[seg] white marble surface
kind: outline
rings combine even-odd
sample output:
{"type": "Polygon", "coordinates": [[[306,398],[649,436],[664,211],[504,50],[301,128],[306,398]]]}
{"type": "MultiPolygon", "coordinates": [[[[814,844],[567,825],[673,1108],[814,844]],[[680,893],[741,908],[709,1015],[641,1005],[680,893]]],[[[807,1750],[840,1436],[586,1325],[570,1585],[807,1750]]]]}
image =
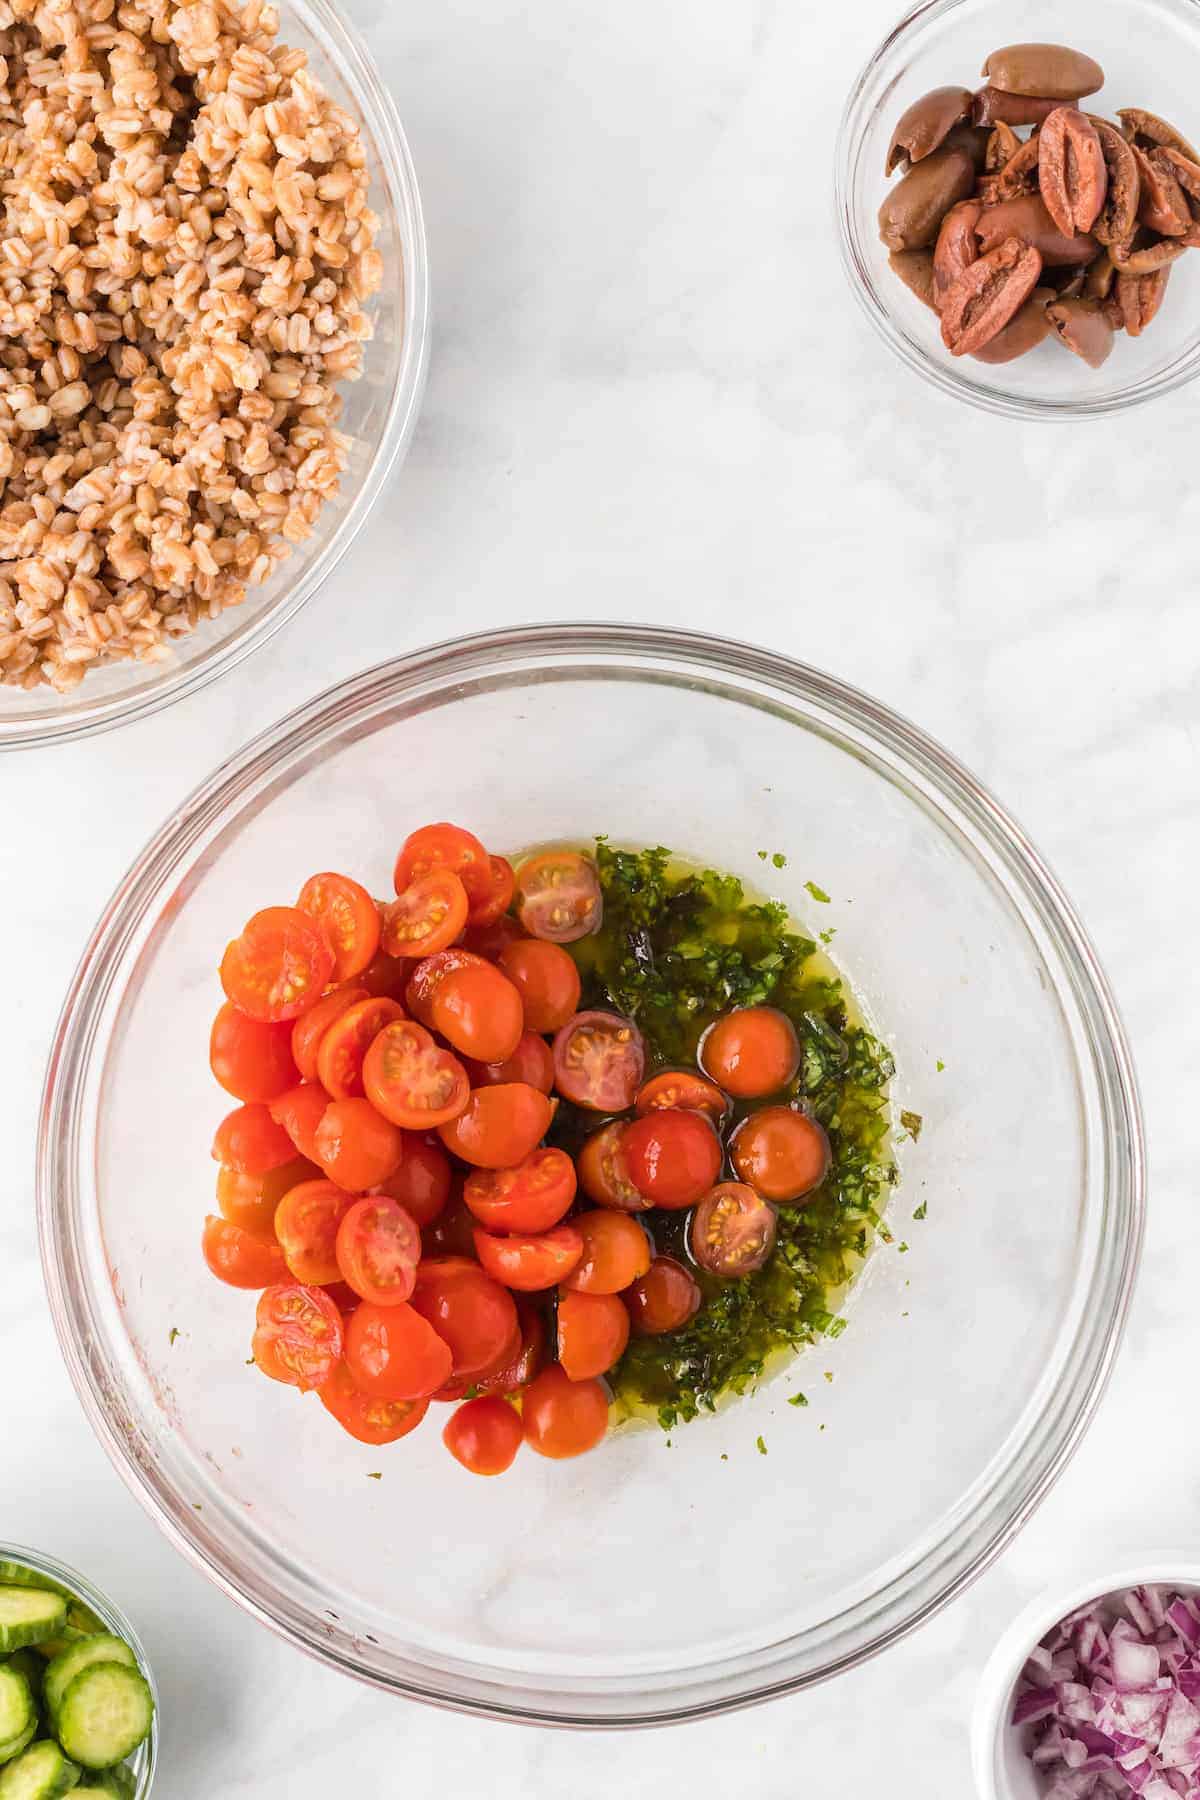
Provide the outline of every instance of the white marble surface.
{"type": "Polygon", "coordinates": [[[1053,1575],[1123,1547],[1200,1538],[1200,1440],[1191,1418],[1200,1238],[1192,1129],[1200,1042],[1195,993],[1200,657],[1192,534],[1200,514],[1194,471],[1200,390],[1079,431],[1000,424],[924,392],[871,338],[844,292],[828,221],[829,141],[852,73],[891,19],[895,0],[828,8],[690,0],[616,9],[581,0],[444,0],[437,6],[349,0],[397,93],[424,190],[436,288],[436,333],[426,406],[411,456],[337,580],[269,650],[211,691],[129,731],[0,764],[0,909],[7,976],[0,1072],[8,1161],[0,1212],[0,1535],[49,1547],[118,1595],[145,1633],[164,1692],[163,1796],[311,1800],[332,1790],[424,1800],[447,1793],[651,1797],[668,1781],[705,1800],[753,1788],[767,1800],[822,1794],[961,1800],[970,1792],[966,1728],[981,1660],[1018,1605],[1053,1575]],[[509,621],[586,616],[691,624],[767,642],[838,672],[913,716],[972,765],[1024,822],[1078,902],[1117,987],[1141,1069],[1151,1146],[1152,1210],[1142,1281],[1118,1374],[1081,1454],[1017,1544],[970,1593],[887,1657],[815,1693],[691,1728],[596,1741],[465,1720],[384,1699],[312,1665],[221,1599],[154,1531],[93,1443],[59,1363],[44,1304],[35,1244],[32,1165],[36,1103],[59,996],[84,936],[130,858],[175,802],[248,736],[335,678],[427,640],[509,621]]]}

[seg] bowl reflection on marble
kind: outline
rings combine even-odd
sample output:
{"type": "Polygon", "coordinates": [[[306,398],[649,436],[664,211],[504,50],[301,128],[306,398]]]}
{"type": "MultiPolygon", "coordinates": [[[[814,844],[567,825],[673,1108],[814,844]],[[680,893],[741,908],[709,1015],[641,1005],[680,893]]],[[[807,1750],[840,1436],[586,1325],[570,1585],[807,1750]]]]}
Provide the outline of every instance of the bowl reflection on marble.
{"type": "Polygon", "coordinates": [[[40,1210],[46,1276],[62,1345],[89,1417],[120,1471],[172,1540],[246,1608],[331,1664],[391,1690],[510,1718],[602,1725],[680,1720],[789,1690],[838,1672],[899,1637],[975,1575],[1029,1514],[1080,1439],[1120,1336],[1141,1239],[1143,1154],[1134,1077],[1109,991],[1070,906],[1022,834],[970,776],[916,729],[851,688],[766,652],[691,634],[581,625],[523,629],[463,641],[379,667],[332,690],[253,743],[176,812],[112,898],[76,974],[52,1056],[41,1127],[40,1210]],[[221,1104],[204,1062],[219,947],[266,895],[289,896],[314,866],[345,866],[386,892],[396,843],[427,815],[462,820],[498,847],[605,832],[630,843],[659,843],[762,881],[761,849],[789,855],[770,885],[809,929],[835,927],[838,960],[897,1057],[896,1102],[924,1116],[919,1143],[903,1142],[890,1231],[852,1292],[844,1335],[821,1343],[750,1397],[671,1433],[628,1431],[575,1464],[522,1456],[503,1481],[473,1480],[443,1453],[435,1423],[386,1451],[333,1435],[318,1403],[268,1386],[244,1368],[253,1308],[205,1275],[197,1244],[213,1183],[207,1145],[221,1104]]]}

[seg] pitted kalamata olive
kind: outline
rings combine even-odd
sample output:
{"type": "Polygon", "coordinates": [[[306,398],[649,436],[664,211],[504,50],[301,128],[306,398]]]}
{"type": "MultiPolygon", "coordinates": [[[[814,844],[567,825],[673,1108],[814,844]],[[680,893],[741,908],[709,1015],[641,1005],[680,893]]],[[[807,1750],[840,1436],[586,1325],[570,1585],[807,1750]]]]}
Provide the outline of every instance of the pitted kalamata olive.
{"type": "Polygon", "coordinates": [[[909,290],[928,307],[934,309],[933,284],[933,253],[927,249],[906,251],[894,251],[889,254],[889,266],[909,290]]]}
{"type": "Polygon", "coordinates": [[[1051,328],[1045,312],[1048,304],[1055,299],[1054,291],[1047,287],[1038,287],[1009,323],[988,343],[973,353],[974,360],[993,366],[1009,363],[1033,350],[1047,338],[1051,328]]]}
{"type": "Polygon", "coordinates": [[[1047,319],[1062,343],[1091,367],[1098,368],[1106,361],[1113,347],[1114,333],[1112,325],[1099,302],[1082,298],[1056,300],[1046,308],[1047,319]]]}
{"type": "Polygon", "coordinates": [[[989,126],[1003,122],[1012,126],[1039,125],[1061,103],[1053,97],[1026,96],[1007,93],[997,87],[989,86],[976,91],[973,102],[972,117],[975,126],[989,126]]]}
{"type": "Polygon", "coordinates": [[[1061,101],[1078,99],[1099,90],[1104,84],[1104,70],[1091,57],[1065,46],[1051,44],[1023,43],[1004,47],[988,56],[981,72],[992,86],[1010,94],[1051,98],[1061,101]]]}
{"type": "Polygon", "coordinates": [[[915,165],[889,193],[879,211],[880,237],[889,250],[925,249],[935,242],[943,220],[950,207],[970,194],[974,185],[975,165],[964,150],[944,147],[915,165]]]}
{"type": "Polygon", "coordinates": [[[1141,108],[1127,108],[1118,110],[1118,117],[1127,138],[1141,148],[1150,150],[1161,147],[1176,150],[1193,162],[1200,163],[1200,154],[1174,125],[1157,115],[1141,108]]]}
{"type": "Polygon", "coordinates": [[[1090,264],[1099,252],[1099,246],[1094,238],[1084,235],[1068,237],[1059,231],[1039,195],[1024,195],[983,209],[978,225],[981,252],[986,254],[1010,237],[1018,237],[1038,250],[1046,267],[1078,267],[1090,264]]]}
{"type": "Polygon", "coordinates": [[[911,165],[921,161],[941,146],[952,129],[970,117],[973,95],[965,88],[942,87],[933,90],[914,102],[904,113],[896,126],[886,160],[886,173],[890,176],[906,159],[911,165]]]}

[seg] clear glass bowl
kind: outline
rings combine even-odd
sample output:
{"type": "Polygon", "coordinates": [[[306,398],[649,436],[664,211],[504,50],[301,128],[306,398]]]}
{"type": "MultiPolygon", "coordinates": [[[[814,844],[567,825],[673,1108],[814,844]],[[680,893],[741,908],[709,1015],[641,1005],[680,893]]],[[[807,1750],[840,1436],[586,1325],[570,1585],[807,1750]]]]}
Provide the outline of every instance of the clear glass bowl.
{"type": "Polygon", "coordinates": [[[344,409],[338,427],[353,440],[338,493],[322,508],[312,537],[293,551],[267,583],[251,589],[245,602],[172,643],[169,660],[159,663],[121,663],[94,668],[73,692],[61,696],[48,686],[26,691],[0,685],[0,750],[73,738],[145,715],[198,690],[270,640],[322,586],[358,535],[391,470],[407,450],[418,416],[428,360],[429,278],[424,224],[414,168],[395,105],[365,45],[340,8],[326,0],[278,0],[281,42],[307,50],[312,70],[335,100],[361,123],[371,174],[370,203],[381,219],[377,245],[383,260],[383,284],[368,306],[375,325],[359,381],[343,384],[344,409]]]}
{"type": "Polygon", "coordinates": [[[379,667],[327,693],[255,741],[177,811],[114,894],[75,976],[51,1058],[40,1133],[40,1216],[46,1277],[62,1346],[88,1415],[119,1470],[174,1543],[249,1610],[330,1663],[396,1692],[531,1721],[618,1725],[689,1718],[802,1686],[846,1668],[909,1630],[966,1583],[1021,1525],[1075,1447],[1103,1387],[1128,1303],[1142,1231],[1143,1148],[1133,1069],[1106,983],[1069,903],[1020,831],[968,773],[911,725],[840,682],[767,652],[696,635],[595,625],[523,629],[473,638],[379,667]],[[384,893],[401,836],[428,816],[467,821],[498,847],[604,832],[633,844],[657,842],[764,882],[812,929],[836,926],[835,952],[897,1058],[896,1101],[925,1117],[890,1212],[894,1243],[875,1252],[849,1303],[849,1326],[750,1397],[673,1433],[627,1432],[574,1464],[523,1456],[501,1482],[467,1477],[428,1427],[388,1452],[337,1435],[319,1405],[270,1386],[245,1369],[253,1306],[206,1275],[197,1244],[214,1185],[208,1145],[223,1102],[205,1067],[219,949],[254,908],[293,894],[313,867],[347,866],[384,893]],[[789,855],[777,873],[758,851],[789,855]]]}
{"type": "Polygon", "coordinates": [[[925,0],[898,23],[871,57],[846,101],[836,152],[835,191],[843,263],[855,294],[876,331],[901,359],[940,390],[988,410],[1017,418],[1075,418],[1109,414],[1179,388],[1200,373],[1200,259],[1186,255],[1174,265],[1162,310],[1139,339],[1120,333],[1106,364],[1095,371],[1051,340],[1011,364],[994,367],[948,354],[941,341],[936,317],[893,274],[878,234],[877,212],[893,180],[883,170],[894,127],[907,106],[929,89],[943,85],[981,86],[983,60],[997,47],[1026,40],[1067,43],[1097,58],[1107,74],[1104,90],[1084,104],[1111,117],[1119,107],[1142,106],[1172,120],[1189,137],[1200,133],[1200,4],[1192,0],[1109,0],[925,0]]]}
{"type": "Polygon", "coordinates": [[[125,1640],[135,1654],[140,1670],[151,1690],[155,1709],[150,1734],[126,1764],[135,1780],[133,1800],[147,1800],[152,1788],[157,1764],[160,1728],[158,1691],[146,1652],[130,1622],[115,1604],[72,1568],[45,1554],[22,1545],[0,1543],[0,1559],[22,1565],[68,1589],[99,1617],[112,1634],[125,1640]]]}

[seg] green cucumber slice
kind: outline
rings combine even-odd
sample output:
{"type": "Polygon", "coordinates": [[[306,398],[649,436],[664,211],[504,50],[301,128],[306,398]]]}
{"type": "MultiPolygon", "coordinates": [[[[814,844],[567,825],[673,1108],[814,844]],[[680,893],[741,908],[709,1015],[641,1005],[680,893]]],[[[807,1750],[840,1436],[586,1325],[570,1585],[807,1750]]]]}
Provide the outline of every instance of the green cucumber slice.
{"type": "Polygon", "coordinates": [[[79,1792],[90,1791],[108,1796],[110,1800],[134,1800],[136,1781],[131,1771],[123,1764],[87,1777],[80,1783],[79,1792]]]}
{"type": "Polygon", "coordinates": [[[56,1580],[24,1565],[8,1560],[0,1559],[0,1584],[33,1587],[57,1593],[70,1602],[74,1597],[70,1589],[56,1580]]]}
{"type": "Polygon", "coordinates": [[[36,1725],[37,1712],[31,1689],[24,1675],[17,1669],[6,1663],[0,1665],[0,1760],[6,1760],[16,1752],[11,1746],[24,1748],[15,1741],[25,1736],[31,1725],[36,1725]]]}
{"type": "Polygon", "coordinates": [[[44,1698],[52,1720],[56,1718],[64,1694],[71,1681],[86,1668],[99,1663],[115,1663],[136,1669],[137,1663],[133,1652],[123,1640],[109,1634],[102,1633],[83,1638],[68,1646],[46,1666],[44,1678],[44,1698]]]}
{"type": "Polygon", "coordinates": [[[36,1714],[21,1734],[7,1743],[0,1745],[0,1765],[7,1763],[19,1755],[33,1740],[37,1733],[38,1723],[36,1714]]]}
{"type": "Polygon", "coordinates": [[[63,1750],[72,1760],[89,1769],[105,1769],[125,1759],[149,1734],[153,1718],[153,1701],[148,1684],[136,1669],[110,1662],[100,1662],[75,1675],[62,1693],[55,1717],[56,1731],[63,1750]]]}
{"type": "Polygon", "coordinates": [[[57,1800],[77,1785],[81,1770],[66,1758],[59,1746],[51,1740],[41,1740],[33,1744],[14,1760],[0,1769],[0,1800],[57,1800]]]}
{"type": "Polygon", "coordinates": [[[33,1648],[27,1647],[10,1654],[5,1661],[4,1666],[13,1668],[23,1675],[28,1683],[35,1703],[40,1702],[44,1667],[43,1663],[33,1648]]]}
{"type": "Polygon", "coordinates": [[[19,1585],[0,1585],[0,1655],[38,1642],[52,1636],[60,1630],[66,1619],[67,1605],[63,1597],[48,1590],[19,1585]]]}

